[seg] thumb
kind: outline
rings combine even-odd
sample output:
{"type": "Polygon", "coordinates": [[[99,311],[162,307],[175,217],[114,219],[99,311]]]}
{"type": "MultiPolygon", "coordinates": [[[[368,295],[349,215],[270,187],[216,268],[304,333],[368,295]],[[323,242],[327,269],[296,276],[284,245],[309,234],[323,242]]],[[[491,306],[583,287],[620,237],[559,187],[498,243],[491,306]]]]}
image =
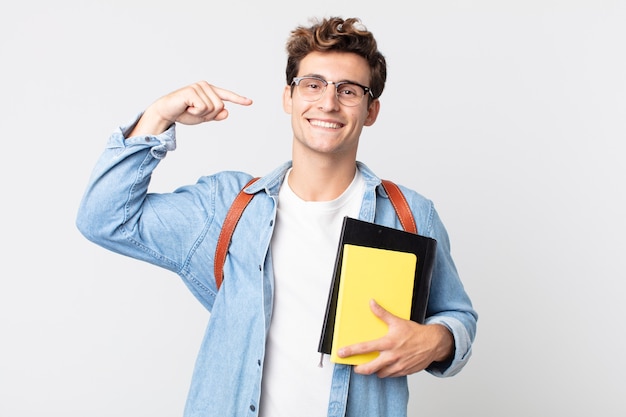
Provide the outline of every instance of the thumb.
{"type": "Polygon", "coordinates": [[[215,116],[214,120],[217,121],[221,121],[226,119],[229,115],[228,109],[224,108],[215,116]]]}

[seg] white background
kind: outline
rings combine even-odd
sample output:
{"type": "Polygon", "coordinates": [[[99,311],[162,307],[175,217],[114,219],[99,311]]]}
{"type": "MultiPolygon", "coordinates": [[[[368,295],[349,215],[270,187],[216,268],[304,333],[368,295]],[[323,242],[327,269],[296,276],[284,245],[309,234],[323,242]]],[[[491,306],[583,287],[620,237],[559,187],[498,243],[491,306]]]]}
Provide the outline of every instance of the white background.
{"type": "Polygon", "coordinates": [[[228,121],[179,129],[178,151],[169,154],[154,178],[154,191],[166,191],[221,169],[243,169],[255,175],[264,174],[290,157],[290,125],[280,103],[285,67],[284,43],[291,29],[312,16],[357,16],[374,33],[389,63],[389,76],[379,120],[363,134],[359,158],[381,176],[406,185],[433,199],[449,231],[458,268],[480,316],[474,354],[468,366],[455,378],[439,379],[423,373],[411,377],[410,416],[625,416],[626,382],[624,272],[626,221],[624,150],[626,111],[626,7],[623,1],[584,0],[470,1],[228,1],[39,1],[5,2],[0,8],[0,125],[3,151],[0,166],[2,268],[0,282],[0,417],[179,416],[182,412],[192,368],[208,316],[174,274],[103,250],[84,239],[74,227],[75,213],[92,167],[111,132],[161,95],[202,78],[255,99],[251,108],[233,108],[228,121]]]}

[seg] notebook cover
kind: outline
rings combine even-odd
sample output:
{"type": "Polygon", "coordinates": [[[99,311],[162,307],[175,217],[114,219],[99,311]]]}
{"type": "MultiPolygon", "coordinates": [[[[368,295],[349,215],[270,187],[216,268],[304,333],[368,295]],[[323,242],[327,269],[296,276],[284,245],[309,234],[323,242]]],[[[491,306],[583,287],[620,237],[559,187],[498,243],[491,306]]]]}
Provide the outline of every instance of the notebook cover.
{"type": "Polygon", "coordinates": [[[369,302],[373,298],[386,310],[397,316],[408,320],[411,314],[412,296],[415,272],[417,263],[416,255],[412,253],[346,244],[343,249],[343,259],[341,269],[331,355],[331,362],[356,365],[367,362],[378,356],[378,352],[374,352],[342,358],[337,356],[337,350],[341,347],[364,341],[377,339],[385,335],[388,329],[386,324],[372,313],[369,302]]]}
{"type": "Polygon", "coordinates": [[[417,262],[414,276],[410,319],[419,323],[423,323],[425,319],[436,248],[436,240],[428,237],[348,217],[345,216],[339,241],[334,272],[331,284],[318,348],[318,352],[327,354],[331,353],[339,288],[344,246],[348,244],[352,245],[406,252],[415,254],[417,262]]]}

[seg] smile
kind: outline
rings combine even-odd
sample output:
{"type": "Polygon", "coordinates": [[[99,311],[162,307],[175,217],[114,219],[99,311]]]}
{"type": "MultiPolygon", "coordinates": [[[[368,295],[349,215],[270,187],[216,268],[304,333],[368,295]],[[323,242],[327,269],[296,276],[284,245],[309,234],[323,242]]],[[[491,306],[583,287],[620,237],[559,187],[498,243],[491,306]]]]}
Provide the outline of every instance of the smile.
{"type": "Polygon", "coordinates": [[[339,123],[320,121],[322,120],[309,120],[310,124],[314,126],[325,128],[336,129],[343,127],[343,124],[339,123]]]}

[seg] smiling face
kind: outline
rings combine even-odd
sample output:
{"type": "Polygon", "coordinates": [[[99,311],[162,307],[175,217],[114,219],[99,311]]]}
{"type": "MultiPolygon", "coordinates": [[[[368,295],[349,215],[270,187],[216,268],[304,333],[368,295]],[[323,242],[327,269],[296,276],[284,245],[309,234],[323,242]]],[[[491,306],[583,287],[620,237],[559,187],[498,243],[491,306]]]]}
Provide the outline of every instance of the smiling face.
{"type": "MultiPolygon", "coordinates": [[[[334,84],[329,84],[324,94],[319,100],[311,102],[303,100],[295,89],[292,95],[290,85],[285,88],[283,99],[284,110],[291,115],[293,134],[293,149],[294,161],[299,157],[313,154],[320,155],[327,155],[333,159],[344,158],[355,160],[359,139],[363,126],[370,126],[375,122],[379,108],[379,100],[373,100],[370,104],[367,94],[359,105],[350,107],[341,104],[336,97],[334,84]]],[[[352,81],[362,85],[369,86],[370,70],[366,60],[355,53],[335,52],[312,52],[300,61],[298,76],[314,75],[333,82],[352,81]]]]}

